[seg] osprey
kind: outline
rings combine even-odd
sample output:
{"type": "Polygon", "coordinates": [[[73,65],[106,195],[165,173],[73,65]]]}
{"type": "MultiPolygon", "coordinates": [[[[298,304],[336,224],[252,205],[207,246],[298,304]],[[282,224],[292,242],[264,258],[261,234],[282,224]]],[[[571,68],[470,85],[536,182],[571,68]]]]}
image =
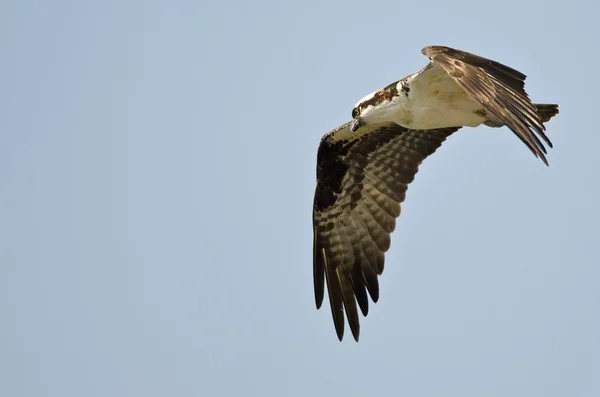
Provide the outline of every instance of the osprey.
{"type": "Polygon", "coordinates": [[[334,324],[339,340],[343,338],[345,312],[355,341],[359,339],[359,309],[365,317],[368,313],[368,294],[375,303],[379,297],[378,277],[384,270],[384,254],[390,247],[390,239],[408,186],[413,179],[422,161],[437,150],[446,138],[464,126],[474,127],[483,124],[493,127],[507,126],[538,157],[547,165],[545,143],[552,148],[551,142],[546,135],[544,124],[559,112],[557,104],[532,104],[524,89],[525,75],[500,63],[462,51],[440,46],[428,46],[421,51],[431,60],[425,68],[367,96],[358,102],[352,110],[352,120],[324,135],[319,145],[317,157],[317,179],[313,212],[314,245],[313,250],[313,270],[315,298],[317,309],[322,305],[326,281],[334,324]]]}

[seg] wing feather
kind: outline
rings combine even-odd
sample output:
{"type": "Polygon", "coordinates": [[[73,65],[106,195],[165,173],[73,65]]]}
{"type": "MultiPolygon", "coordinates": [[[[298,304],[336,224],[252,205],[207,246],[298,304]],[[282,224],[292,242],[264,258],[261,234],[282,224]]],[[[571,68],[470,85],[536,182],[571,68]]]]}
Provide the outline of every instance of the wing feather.
{"type": "Polygon", "coordinates": [[[365,317],[368,313],[368,294],[375,303],[379,298],[378,275],[383,272],[385,255],[391,244],[390,234],[395,230],[396,219],[400,214],[400,204],[404,199],[408,185],[414,178],[420,163],[437,149],[448,136],[457,131],[459,127],[422,131],[410,130],[395,124],[372,124],[364,127],[355,134],[350,134],[348,123],[324,136],[319,147],[317,163],[317,182],[313,212],[314,238],[314,279],[315,297],[317,308],[321,306],[324,295],[324,284],[326,280],[333,320],[338,337],[341,341],[344,333],[344,311],[354,338],[358,341],[360,330],[358,307],[365,317]]]}
{"type": "Polygon", "coordinates": [[[499,63],[470,53],[441,46],[431,46],[423,48],[422,52],[433,62],[437,63],[476,101],[512,130],[531,151],[534,155],[538,156],[548,165],[545,155],[547,151],[540,138],[552,148],[552,144],[545,132],[545,127],[536,109],[524,89],[525,75],[509,67],[499,63]]]}

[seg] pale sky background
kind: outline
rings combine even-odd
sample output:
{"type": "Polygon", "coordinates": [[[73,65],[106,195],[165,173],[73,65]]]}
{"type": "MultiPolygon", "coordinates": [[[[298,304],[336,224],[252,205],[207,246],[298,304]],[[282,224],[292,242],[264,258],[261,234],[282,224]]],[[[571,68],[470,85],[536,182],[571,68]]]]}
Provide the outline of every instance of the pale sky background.
{"type": "Polygon", "coordinates": [[[594,397],[600,394],[600,211],[598,68],[600,64],[598,10],[593,1],[572,1],[374,1],[47,1],[3,0],[0,9],[0,395],[8,397],[219,396],[495,396],[594,397]],[[507,129],[463,129],[426,162],[409,189],[380,281],[382,297],[362,323],[360,344],[348,337],[338,343],[327,303],[317,312],[313,298],[311,217],[317,147],[322,134],[348,120],[354,103],[366,94],[427,65],[420,48],[433,44],[449,45],[501,61],[529,75],[526,88],[536,102],[560,103],[562,113],[546,126],[554,145],[547,168],[507,129]]]}

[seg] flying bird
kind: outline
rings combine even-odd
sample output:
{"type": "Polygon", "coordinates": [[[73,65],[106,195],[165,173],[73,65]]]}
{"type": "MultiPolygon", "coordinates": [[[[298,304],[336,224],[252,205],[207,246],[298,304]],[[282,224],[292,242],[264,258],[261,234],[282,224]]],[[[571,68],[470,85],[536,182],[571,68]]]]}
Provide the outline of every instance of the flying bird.
{"type": "Polygon", "coordinates": [[[506,126],[538,157],[547,165],[545,142],[551,148],[552,144],[546,135],[544,123],[560,112],[557,104],[533,104],[524,90],[525,75],[505,65],[470,53],[442,46],[428,46],[421,51],[431,60],[426,67],[361,99],[352,109],[352,120],[322,136],[317,155],[317,178],[313,211],[314,246],[313,251],[314,292],[317,309],[322,306],[326,282],[333,320],[339,341],[343,339],[346,315],[354,338],[358,342],[360,329],[358,309],[367,317],[370,297],[376,303],[379,296],[378,277],[384,270],[384,254],[390,247],[392,233],[409,185],[413,180],[422,161],[437,150],[445,139],[464,126],[475,127],[482,124],[492,127],[506,126]]]}

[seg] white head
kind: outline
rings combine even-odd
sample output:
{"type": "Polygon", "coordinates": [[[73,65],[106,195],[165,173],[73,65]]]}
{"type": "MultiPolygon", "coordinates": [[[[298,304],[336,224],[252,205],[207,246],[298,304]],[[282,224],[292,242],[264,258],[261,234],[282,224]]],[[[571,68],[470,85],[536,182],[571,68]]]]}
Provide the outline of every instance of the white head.
{"type": "Polygon", "coordinates": [[[394,103],[392,101],[393,98],[398,96],[397,81],[382,89],[368,95],[361,99],[355,106],[352,111],[352,115],[353,121],[351,125],[351,131],[354,132],[360,127],[369,123],[379,122],[394,121],[393,112],[392,112],[394,103]]]}

